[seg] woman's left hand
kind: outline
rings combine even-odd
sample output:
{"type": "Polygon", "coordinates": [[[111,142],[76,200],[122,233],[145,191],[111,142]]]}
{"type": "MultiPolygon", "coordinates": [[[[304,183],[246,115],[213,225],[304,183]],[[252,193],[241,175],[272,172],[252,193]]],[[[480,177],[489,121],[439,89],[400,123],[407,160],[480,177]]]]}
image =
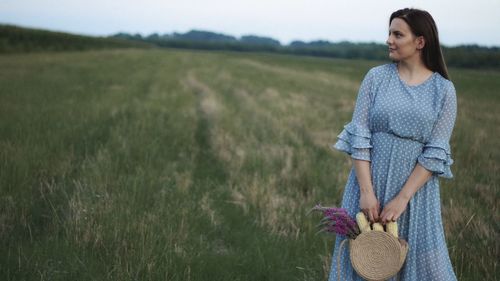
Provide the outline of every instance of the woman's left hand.
{"type": "Polygon", "coordinates": [[[407,206],[408,202],[409,201],[405,199],[400,196],[397,196],[387,204],[385,206],[380,215],[380,219],[379,221],[384,225],[388,222],[393,221],[397,221],[397,220],[405,210],[407,206]]]}

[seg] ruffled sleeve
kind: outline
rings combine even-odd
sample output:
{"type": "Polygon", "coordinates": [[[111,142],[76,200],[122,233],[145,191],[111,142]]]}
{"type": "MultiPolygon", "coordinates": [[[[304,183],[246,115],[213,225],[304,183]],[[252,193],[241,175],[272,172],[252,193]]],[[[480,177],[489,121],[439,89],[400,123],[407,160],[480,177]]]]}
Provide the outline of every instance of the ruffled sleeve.
{"type": "Polygon", "coordinates": [[[451,152],[449,143],[456,119],[457,109],[456,90],[451,82],[443,99],[443,105],[433,129],[429,141],[424,146],[422,152],[418,157],[417,162],[426,169],[430,171],[434,174],[444,178],[454,178],[450,168],[453,163],[453,159],[451,157],[451,152]]]}
{"type": "Polygon", "coordinates": [[[355,107],[354,109],[352,121],[346,124],[341,132],[337,137],[337,141],[333,146],[333,148],[344,152],[350,155],[354,159],[371,161],[371,150],[372,146],[371,141],[371,132],[369,128],[369,113],[371,102],[371,92],[373,81],[373,72],[371,69],[366,75],[361,84],[358,94],[355,107]]]}

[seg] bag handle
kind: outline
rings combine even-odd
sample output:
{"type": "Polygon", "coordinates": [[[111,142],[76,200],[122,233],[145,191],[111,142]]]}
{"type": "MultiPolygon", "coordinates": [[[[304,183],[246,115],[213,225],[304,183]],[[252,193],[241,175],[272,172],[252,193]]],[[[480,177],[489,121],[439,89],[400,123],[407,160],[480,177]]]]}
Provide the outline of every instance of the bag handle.
{"type": "Polygon", "coordinates": [[[341,271],[340,262],[341,252],[344,245],[347,240],[348,242],[348,238],[345,239],[340,243],[338,256],[337,257],[337,269],[338,277],[338,281],[340,281],[341,271]]]}

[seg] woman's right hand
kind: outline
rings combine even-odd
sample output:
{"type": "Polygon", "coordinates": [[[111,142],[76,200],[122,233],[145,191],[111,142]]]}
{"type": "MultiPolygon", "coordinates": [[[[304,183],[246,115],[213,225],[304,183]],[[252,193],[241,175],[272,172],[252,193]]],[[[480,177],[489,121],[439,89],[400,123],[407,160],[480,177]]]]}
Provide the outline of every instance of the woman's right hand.
{"type": "Polygon", "coordinates": [[[380,203],[376,197],[373,191],[368,191],[370,192],[361,192],[360,197],[360,201],[359,203],[361,211],[366,215],[371,223],[373,223],[379,220],[379,215],[380,203]]]}

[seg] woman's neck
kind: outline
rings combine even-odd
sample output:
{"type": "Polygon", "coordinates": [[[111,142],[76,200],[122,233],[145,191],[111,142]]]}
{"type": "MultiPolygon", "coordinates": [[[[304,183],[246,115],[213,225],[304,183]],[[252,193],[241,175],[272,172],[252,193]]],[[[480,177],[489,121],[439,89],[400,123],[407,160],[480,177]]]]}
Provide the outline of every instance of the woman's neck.
{"type": "Polygon", "coordinates": [[[427,68],[419,56],[415,56],[414,58],[410,58],[406,60],[399,61],[397,64],[400,77],[404,80],[409,84],[418,84],[426,80],[433,74],[433,71],[427,68]]]}

